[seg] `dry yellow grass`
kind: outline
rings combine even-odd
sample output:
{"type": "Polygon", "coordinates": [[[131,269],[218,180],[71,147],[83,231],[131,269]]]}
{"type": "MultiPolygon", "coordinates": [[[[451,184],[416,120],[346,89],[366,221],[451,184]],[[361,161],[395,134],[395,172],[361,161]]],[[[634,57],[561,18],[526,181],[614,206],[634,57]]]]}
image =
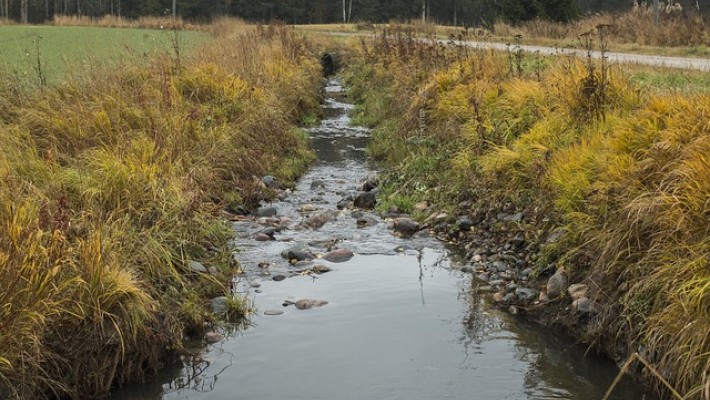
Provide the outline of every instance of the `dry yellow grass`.
{"type": "Polygon", "coordinates": [[[202,26],[197,24],[189,23],[180,18],[147,16],[136,19],[130,19],[112,15],[107,15],[100,17],[95,17],[71,15],[55,15],[52,20],[52,24],[56,26],[90,26],[103,27],[126,28],[172,29],[196,29],[202,26]]]}

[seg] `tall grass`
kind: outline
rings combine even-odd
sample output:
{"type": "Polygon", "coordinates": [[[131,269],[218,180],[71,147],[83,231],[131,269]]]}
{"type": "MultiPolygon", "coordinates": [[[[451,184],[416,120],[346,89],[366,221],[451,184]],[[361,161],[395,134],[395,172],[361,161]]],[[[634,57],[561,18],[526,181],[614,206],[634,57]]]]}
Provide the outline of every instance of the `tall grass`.
{"type": "MultiPolygon", "coordinates": [[[[507,203],[529,215],[529,225],[520,227],[541,251],[535,268],[545,269],[551,261],[566,267],[574,281],[588,281],[593,298],[603,306],[603,312],[590,320],[588,340],[611,349],[628,349],[627,356],[636,352],[677,389],[691,398],[700,398],[710,366],[710,310],[709,233],[707,219],[710,212],[710,164],[708,160],[710,129],[710,96],[706,93],[679,94],[657,90],[645,92],[630,82],[620,69],[590,60],[519,58],[483,50],[446,49],[416,41],[401,32],[376,39],[374,43],[361,43],[359,61],[352,63],[350,79],[360,112],[377,126],[370,152],[386,161],[391,168],[384,176],[383,189],[387,201],[406,206],[425,199],[451,209],[464,199],[475,205],[467,211],[476,216],[499,212],[507,203]],[[545,243],[546,232],[556,230],[566,233],[556,243],[545,243]]],[[[662,382],[651,379],[663,391],[662,382]]]]}
{"type": "Polygon", "coordinates": [[[91,26],[102,27],[125,28],[173,29],[196,29],[199,25],[188,23],[181,18],[164,17],[154,16],[143,16],[136,19],[126,18],[114,15],[106,15],[99,17],[94,17],[79,15],[55,15],[52,20],[52,25],[59,26],[91,26]]]}
{"type": "Polygon", "coordinates": [[[287,28],[274,26],[239,36],[224,32],[199,50],[188,55],[177,52],[153,59],[149,66],[126,65],[119,69],[96,67],[93,75],[45,88],[41,94],[8,85],[0,86],[0,99],[15,94],[14,100],[0,103],[0,305],[0,398],[94,398],[125,382],[143,379],[179,350],[185,333],[201,332],[215,319],[208,307],[210,297],[227,294],[233,266],[228,241],[232,234],[220,215],[224,206],[250,207],[265,195],[255,178],[271,172],[285,180],[297,176],[312,157],[295,125],[305,114],[317,112],[320,68],[307,43],[287,28]],[[191,260],[201,260],[211,271],[197,274],[188,267],[191,260]]]}

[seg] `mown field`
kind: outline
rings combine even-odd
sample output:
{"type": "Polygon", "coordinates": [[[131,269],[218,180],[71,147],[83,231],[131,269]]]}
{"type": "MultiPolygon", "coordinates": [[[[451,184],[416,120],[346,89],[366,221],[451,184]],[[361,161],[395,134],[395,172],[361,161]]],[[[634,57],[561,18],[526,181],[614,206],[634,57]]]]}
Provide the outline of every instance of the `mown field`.
{"type": "MultiPolygon", "coordinates": [[[[418,40],[410,27],[399,27],[362,44],[350,60],[348,78],[358,105],[357,121],[375,127],[370,152],[388,166],[381,183],[383,208],[394,206],[411,213],[418,202],[427,201],[449,216],[464,215],[479,223],[470,234],[473,248],[486,245],[482,238],[522,236],[533,255],[529,260],[534,276],[542,276],[530,285],[544,293],[548,270],[564,267],[571,282],[588,284],[591,299],[600,307],[591,314],[577,314],[567,294],[536,304],[523,304],[517,309],[565,324],[580,339],[622,360],[637,351],[654,369],[637,369],[668,398],[677,398],[659,378],[666,379],[682,398],[700,399],[710,386],[710,235],[708,228],[710,177],[710,91],[706,74],[629,66],[612,66],[601,61],[538,57],[533,54],[511,53],[440,46],[418,40]],[[515,225],[497,219],[496,215],[519,212],[522,217],[515,225]]],[[[453,226],[451,238],[460,238],[453,226]]],[[[414,213],[424,221],[428,214],[414,213]]]]}
{"type": "Polygon", "coordinates": [[[221,20],[217,34],[179,32],[179,42],[174,42],[173,33],[156,30],[2,26],[2,61],[11,65],[0,74],[0,335],[0,399],[67,398],[98,398],[115,386],[149,377],[164,363],[182,352],[185,337],[199,338],[221,320],[238,321],[251,311],[247,300],[230,295],[229,282],[239,269],[228,243],[233,234],[227,219],[273,194],[259,180],[270,173],[286,186],[305,170],[312,157],[298,124],[320,112],[318,91],[322,82],[320,65],[310,43],[283,26],[247,27],[237,21],[221,20]],[[210,299],[226,295],[227,314],[213,314],[210,299]],[[33,60],[38,54],[48,80],[40,84],[33,60]],[[31,47],[37,35],[42,36],[39,54],[31,47]]]}
{"type": "Polygon", "coordinates": [[[91,68],[100,65],[104,67],[126,63],[134,65],[145,65],[156,56],[170,54],[177,48],[187,53],[193,50],[210,39],[208,33],[192,31],[178,31],[163,29],[108,28],[84,26],[44,26],[0,25],[0,69],[6,74],[26,81],[39,81],[41,74],[47,83],[54,83],[70,74],[79,78],[88,73],[91,68]]]}

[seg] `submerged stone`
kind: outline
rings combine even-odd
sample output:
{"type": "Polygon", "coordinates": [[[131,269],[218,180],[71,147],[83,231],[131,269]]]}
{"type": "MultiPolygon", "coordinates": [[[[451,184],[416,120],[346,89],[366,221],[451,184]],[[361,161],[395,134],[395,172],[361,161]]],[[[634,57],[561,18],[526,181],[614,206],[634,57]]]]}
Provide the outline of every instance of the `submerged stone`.
{"type": "Polygon", "coordinates": [[[257,241],[262,241],[260,242],[266,241],[270,241],[274,239],[270,236],[264,233],[259,232],[254,235],[254,239],[257,241]]]}
{"type": "Polygon", "coordinates": [[[316,307],[321,307],[328,304],[328,302],[323,300],[305,299],[301,299],[295,302],[295,307],[300,310],[305,310],[310,309],[316,307]]]}
{"type": "Polygon", "coordinates": [[[416,233],[420,230],[420,224],[413,220],[408,218],[401,217],[394,220],[394,224],[393,226],[394,230],[402,236],[406,236],[407,237],[412,235],[416,233]]]}
{"type": "Polygon", "coordinates": [[[284,250],[281,254],[282,257],[290,262],[297,262],[302,261],[311,260],[315,258],[314,254],[307,250],[302,249],[298,248],[291,248],[293,249],[284,250]]]}
{"type": "Polygon", "coordinates": [[[311,183],[310,188],[311,190],[315,190],[321,188],[325,188],[325,182],[321,180],[313,180],[311,183]]]}
{"type": "Polygon", "coordinates": [[[205,338],[206,342],[211,344],[216,343],[217,343],[223,340],[224,338],[220,333],[216,332],[210,332],[206,333],[205,338]]]}
{"type": "Polygon", "coordinates": [[[316,265],[315,265],[310,269],[314,272],[319,274],[326,273],[332,271],[332,269],[324,265],[318,264],[316,265]]]}

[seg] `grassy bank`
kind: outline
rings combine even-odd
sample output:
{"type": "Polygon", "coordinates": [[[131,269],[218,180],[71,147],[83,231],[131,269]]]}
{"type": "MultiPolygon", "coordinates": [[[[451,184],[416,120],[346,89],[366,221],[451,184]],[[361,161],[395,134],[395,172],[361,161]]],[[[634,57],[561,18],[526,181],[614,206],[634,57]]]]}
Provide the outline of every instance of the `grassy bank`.
{"type": "MultiPolygon", "coordinates": [[[[286,28],[272,26],[237,35],[224,30],[192,52],[172,52],[149,58],[146,62],[117,65],[94,64],[88,73],[78,78],[69,73],[63,81],[32,90],[4,76],[0,83],[0,305],[0,398],[94,398],[125,382],[143,379],[154,372],[169,355],[180,351],[184,334],[198,334],[214,319],[208,299],[230,292],[227,283],[238,268],[227,245],[232,234],[221,210],[247,207],[269,194],[257,178],[271,173],[286,183],[302,172],[312,156],[295,126],[306,115],[319,111],[317,93],[321,82],[320,67],[305,41],[286,28]]],[[[230,312],[237,318],[249,310],[241,298],[228,301],[230,312]]]]}
{"type": "MultiPolygon", "coordinates": [[[[637,351],[682,393],[697,399],[708,384],[710,318],[708,204],[710,165],[708,159],[710,96],[702,79],[689,78],[689,85],[675,85],[673,91],[655,87],[648,77],[661,76],[656,72],[627,70],[593,62],[585,62],[423,44],[401,30],[362,45],[350,61],[350,80],[360,113],[359,121],[376,127],[370,151],[390,167],[382,177],[383,207],[396,206],[411,213],[416,203],[425,199],[452,216],[462,212],[478,223],[471,235],[495,233],[509,238],[521,232],[534,256],[528,259],[534,276],[564,266],[573,282],[583,282],[589,285],[590,297],[601,306],[599,312],[573,321],[584,330],[585,339],[621,359],[637,351]],[[521,212],[520,222],[505,221],[495,217],[499,213],[521,212]]],[[[541,305],[562,314],[571,312],[570,299],[564,296],[541,305]]],[[[649,373],[649,380],[661,387],[660,381],[649,373]]],[[[533,284],[545,287],[545,279],[533,284]]]]}

